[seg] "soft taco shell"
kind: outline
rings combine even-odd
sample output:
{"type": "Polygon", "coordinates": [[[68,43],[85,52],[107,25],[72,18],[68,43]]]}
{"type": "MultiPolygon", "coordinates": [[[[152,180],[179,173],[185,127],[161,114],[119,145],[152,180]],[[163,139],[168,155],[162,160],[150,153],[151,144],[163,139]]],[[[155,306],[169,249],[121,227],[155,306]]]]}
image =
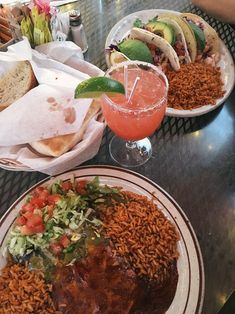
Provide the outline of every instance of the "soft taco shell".
{"type": "Polygon", "coordinates": [[[204,29],[203,29],[207,44],[212,48],[211,52],[214,53],[220,53],[220,41],[219,37],[217,33],[204,19],[197,15],[190,13],[183,13],[180,15],[184,18],[187,18],[193,21],[194,22],[198,22],[202,23],[204,29]]]}
{"type": "Polygon", "coordinates": [[[83,122],[82,126],[78,132],[70,134],[58,136],[51,138],[38,141],[31,143],[30,144],[33,149],[37,152],[43,155],[48,156],[57,157],[63,154],[68,151],[72,148],[79,142],[81,141],[88,125],[89,121],[97,114],[100,109],[100,105],[97,101],[93,101],[89,109],[83,122]]]}
{"type": "Polygon", "coordinates": [[[184,34],[185,40],[187,44],[188,49],[190,54],[191,60],[193,62],[195,61],[197,54],[197,45],[195,36],[193,32],[190,27],[184,19],[178,15],[170,13],[159,14],[159,18],[168,18],[174,21],[179,25],[182,30],[184,34]]]}
{"type": "Polygon", "coordinates": [[[145,30],[137,28],[133,28],[130,33],[130,37],[133,38],[138,39],[149,44],[155,44],[166,56],[169,60],[172,67],[176,72],[180,69],[180,65],[178,57],[175,51],[171,45],[163,38],[157,35],[145,30]]]}
{"type": "Polygon", "coordinates": [[[190,63],[191,61],[190,55],[189,54],[187,45],[184,34],[182,30],[177,22],[169,18],[165,17],[160,17],[162,18],[158,18],[158,21],[163,22],[171,26],[173,29],[177,38],[178,34],[179,36],[180,34],[183,45],[185,49],[185,57],[186,63],[190,63]]]}

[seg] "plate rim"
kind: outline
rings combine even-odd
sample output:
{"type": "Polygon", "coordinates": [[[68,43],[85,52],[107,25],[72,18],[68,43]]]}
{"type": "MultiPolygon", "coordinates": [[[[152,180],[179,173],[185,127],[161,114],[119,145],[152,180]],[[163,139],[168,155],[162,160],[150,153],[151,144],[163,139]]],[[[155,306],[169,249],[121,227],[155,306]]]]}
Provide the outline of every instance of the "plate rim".
{"type": "MultiPolygon", "coordinates": [[[[220,37],[221,49],[223,48],[226,53],[227,59],[228,57],[228,62],[233,69],[231,72],[231,76],[229,80],[231,85],[230,89],[226,90],[225,94],[222,98],[218,99],[215,105],[208,104],[191,110],[183,110],[167,107],[165,115],[169,117],[187,118],[200,116],[208,113],[216,109],[223,104],[230,95],[233,90],[235,83],[235,66],[232,55],[222,39],[220,37]]],[[[134,12],[125,16],[114,25],[111,29],[106,38],[105,45],[105,52],[112,41],[111,40],[118,28],[129,18],[136,15],[152,13],[153,14],[158,14],[159,12],[166,13],[173,13],[180,14],[181,12],[179,11],[163,9],[145,9],[147,10],[142,10],[134,12]]],[[[105,55],[106,64],[107,64],[108,52],[105,55]]]]}
{"type": "MultiPolygon", "coordinates": [[[[120,173],[125,173],[132,176],[136,177],[146,182],[151,185],[170,201],[176,210],[183,219],[188,230],[192,241],[194,245],[194,249],[197,257],[196,261],[198,268],[199,281],[198,284],[198,297],[195,303],[196,313],[201,313],[204,302],[205,292],[205,273],[204,268],[203,259],[200,247],[196,234],[187,216],[179,205],[171,195],[156,183],[152,180],[141,174],[132,170],[115,166],[107,165],[85,165],[59,174],[54,176],[49,176],[39,181],[18,197],[2,216],[0,219],[0,229],[4,223],[4,222],[12,210],[24,199],[27,194],[38,186],[55,179],[64,175],[71,174],[78,175],[79,177],[79,172],[88,169],[88,170],[99,169],[98,171],[105,170],[109,171],[112,170],[120,173]]],[[[13,219],[7,231],[4,234],[1,242],[1,246],[5,241],[6,237],[9,230],[14,221],[13,219]]],[[[106,176],[112,177],[111,175],[104,172],[98,176],[106,176]]],[[[120,176],[119,179],[123,180],[128,182],[128,179],[120,176]]],[[[148,193],[153,195],[153,192],[141,187],[145,190],[149,192],[148,193]]],[[[96,174],[88,174],[88,176],[93,176],[96,174]]],[[[138,186],[138,183],[132,182],[134,184],[138,186]]],[[[188,252],[187,247],[185,242],[186,251],[188,252]]],[[[116,178],[114,174],[112,178],[116,178]]],[[[85,176],[82,173],[81,176],[85,176]]],[[[166,206],[163,204],[164,208],[166,206]]],[[[169,213],[171,211],[168,209],[169,213]]],[[[180,231],[182,230],[178,227],[180,231]]]]}

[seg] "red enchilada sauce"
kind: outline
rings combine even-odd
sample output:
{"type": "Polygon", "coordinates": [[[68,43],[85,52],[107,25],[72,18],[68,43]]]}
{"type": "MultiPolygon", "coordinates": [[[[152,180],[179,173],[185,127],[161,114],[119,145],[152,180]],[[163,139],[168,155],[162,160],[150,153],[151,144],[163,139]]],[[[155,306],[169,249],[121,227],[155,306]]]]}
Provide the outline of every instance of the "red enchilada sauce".
{"type": "Polygon", "coordinates": [[[89,246],[87,257],[80,261],[75,262],[73,265],[65,267],[58,267],[55,272],[55,276],[53,284],[53,298],[58,310],[66,314],[126,314],[130,313],[141,314],[164,314],[169,307],[174,297],[177,285],[178,277],[176,262],[170,267],[166,281],[160,285],[155,281],[148,281],[143,279],[137,278],[136,274],[129,268],[122,259],[112,256],[110,248],[102,244],[97,246],[89,246]]]}

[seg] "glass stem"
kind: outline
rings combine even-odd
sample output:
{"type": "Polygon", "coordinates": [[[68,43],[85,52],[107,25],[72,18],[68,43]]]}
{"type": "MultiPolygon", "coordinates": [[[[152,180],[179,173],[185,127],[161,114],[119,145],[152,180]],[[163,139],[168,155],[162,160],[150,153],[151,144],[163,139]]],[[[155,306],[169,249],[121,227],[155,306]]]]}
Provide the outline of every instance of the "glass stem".
{"type": "Polygon", "coordinates": [[[127,141],[126,144],[126,148],[130,150],[134,149],[136,146],[136,141],[127,141]]]}

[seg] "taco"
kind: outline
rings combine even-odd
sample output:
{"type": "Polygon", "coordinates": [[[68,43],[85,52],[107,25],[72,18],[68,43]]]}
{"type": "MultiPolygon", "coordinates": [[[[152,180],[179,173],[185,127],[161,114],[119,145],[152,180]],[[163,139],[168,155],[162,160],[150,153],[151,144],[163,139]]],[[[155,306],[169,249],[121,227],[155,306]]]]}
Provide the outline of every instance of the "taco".
{"type": "Polygon", "coordinates": [[[191,57],[190,57],[187,45],[184,34],[182,30],[177,22],[171,19],[166,17],[161,17],[163,18],[158,18],[156,23],[161,24],[163,23],[169,27],[170,26],[174,35],[174,40],[171,44],[178,56],[180,64],[181,63],[190,63],[191,61],[191,57]]]}
{"type": "Polygon", "coordinates": [[[159,66],[164,70],[170,65],[173,70],[179,70],[180,66],[179,59],[175,51],[169,43],[163,38],[146,30],[137,28],[133,28],[130,32],[127,38],[126,38],[117,45],[111,45],[108,50],[108,56],[106,59],[108,67],[115,64],[128,60],[135,60],[147,62],[159,66]]]}
{"type": "Polygon", "coordinates": [[[204,61],[214,66],[216,65],[220,58],[220,40],[215,30],[202,18],[194,14],[190,13],[181,13],[181,17],[188,25],[192,30],[194,34],[196,42],[197,48],[197,52],[196,61],[204,61]]]}
{"type": "Polygon", "coordinates": [[[147,44],[147,45],[151,52],[153,59],[153,64],[158,65],[156,66],[161,66],[163,70],[169,65],[174,69],[172,70],[178,71],[180,68],[180,64],[179,59],[175,51],[168,41],[160,36],[152,33],[146,30],[137,28],[132,28],[130,32],[130,38],[139,40],[147,44]]]}
{"type": "Polygon", "coordinates": [[[163,13],[165,14],[160,14],[158,18],[161,19],[166,18],[171,20],[177,23],[181,29],[184,35],[188,50],[191,60],[193,63],[195,61],[197,54],[197,46],[195,37],[194,33],[191,28],[188,24],[183,18],[176,14],[172,13],[163,13]]]}

